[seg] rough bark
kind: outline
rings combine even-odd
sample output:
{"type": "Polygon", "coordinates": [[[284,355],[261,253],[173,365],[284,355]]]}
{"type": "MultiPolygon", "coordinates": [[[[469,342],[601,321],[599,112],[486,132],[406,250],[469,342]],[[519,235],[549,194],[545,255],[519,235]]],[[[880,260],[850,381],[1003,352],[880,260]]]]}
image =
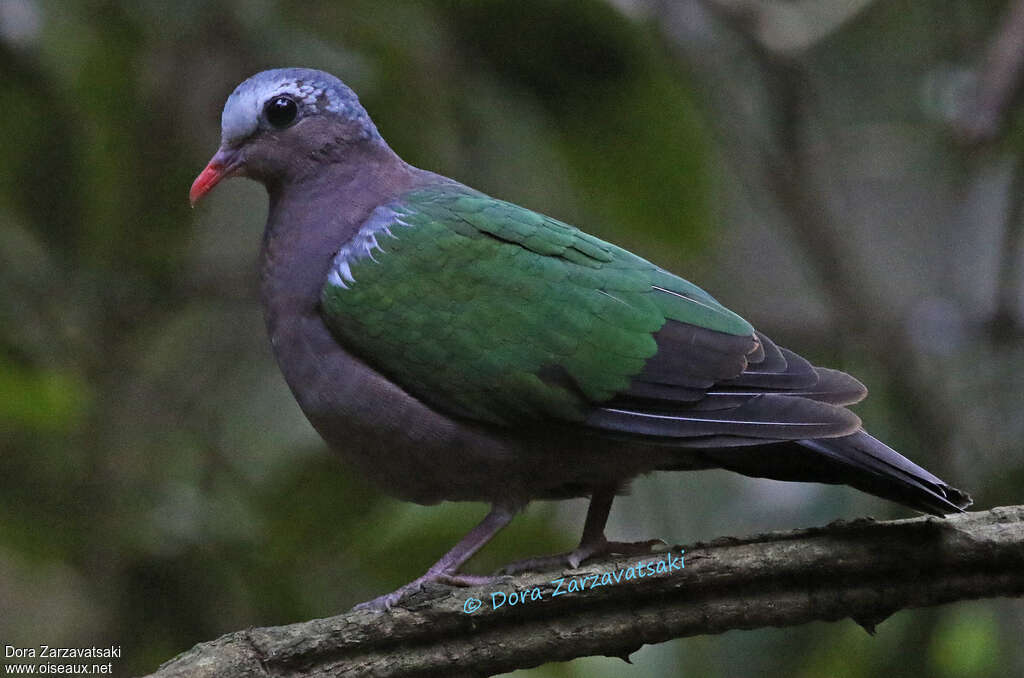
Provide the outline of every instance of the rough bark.
{"type": "Polygon", "coordinates": [[[852,618],[869,630],[897,610],[972,599],[1024,595],[1024,505],[941,518],[927,517],[886,522],[864,519],[816,528],[699,543],[644,557],[604,559],[571,569],[498,578],[492,585],[463,589],[432,585],[387,613],[356,612],[284,626],[239,631],[199,645],[163,665],[152,678],[240,678],[244,676],[484,676],[592,654],[626,658],[643,645],[688,636],[852,618]],[[668,558],[675,558],[673,571],[638,577],[636,566],[668,558]],[[491,600],[536,589],[539,599],[493,607],[491,600]],[[585,590],[568,591],[571,581],[587,578],[585,590]],[[483,601],[474,613],[464,611],[470,597],[483,601]],[[555,595],[560,577],[563,594],[555,595]]]}

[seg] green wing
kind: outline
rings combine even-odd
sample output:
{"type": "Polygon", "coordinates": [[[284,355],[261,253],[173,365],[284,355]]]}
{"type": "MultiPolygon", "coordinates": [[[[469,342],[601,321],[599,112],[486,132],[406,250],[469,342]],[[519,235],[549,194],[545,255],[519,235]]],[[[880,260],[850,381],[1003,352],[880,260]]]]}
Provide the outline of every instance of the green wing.
{"type": "Polygon", "coordinates": [[[671,351],[683,358],[661,368],[679,371],[681,384],[658,378],[659,385],[685,393],[740,374],[746,365],[745,355],[758,346],[751,326],[698,287],[634,255],[554,219],[454,184],[413,191],[375,211],[351,241],[338,253],[321,297],[325,320],[344,345],[409,392],[442,412],[500,425],[542,418],[583,422],[596,404],[608,402],[637,385],[660,349],[658,334],[670,320],[677,326],[711,331],[687,340],[698,358],[701,344],[715,344],[713,355],[728,363],[707,376],[686,367],[686,346],[671,351]]]}
{"type": "Polygon", "coordinates": [[[322,293],[323,317],[341,342],[406,390],[440,412],[502,426],[535,422],[569,422],[608,435],[701,449],[703,461],[747,474],[789,480],[840,482],[940,515],[967,504],[970,499],[861,431],[859,418],[841,406],[863,398],[865,387],[847,374],[815,367],[774,343],[698,288],[640,258],[550,218],[451,184],[415,191],[377,209],[337,254],[322,293]],[[773,441],[796,441],[795,445],[758,446],[773,441]]]}

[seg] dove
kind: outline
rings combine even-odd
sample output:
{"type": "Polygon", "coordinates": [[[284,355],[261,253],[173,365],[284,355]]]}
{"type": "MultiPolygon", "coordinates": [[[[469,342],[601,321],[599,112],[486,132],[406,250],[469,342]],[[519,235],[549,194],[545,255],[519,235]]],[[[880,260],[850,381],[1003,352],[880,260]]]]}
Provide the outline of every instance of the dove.
{"type": "Polygon", "coordinates": [[[776,343],[703,289],[647,260],[552,217],[482,193],[450,178],[408,165],[389,147],[353,91],[330,73],[305,68],[264,70],[241,83],[228,97],[222,113],[220,147],[190,188],[192,205],[228,177],[248,177],[265,185],[270,204],[261,252],[261,294],[272,351],[296,401],[314,428],[344,461],[392,496],[425,505],[446,501],[487,502],[491,508],[485,518],[421,577],[360,607],[383,611],[430,582],[471,585],[486,579],[461,573],[460,567],[531,501],[590,498],[582,538],[573,552],[515,562],[506,571],[570,564],[609,553],[648,553],[658,541],[611,542],[604,529],[614,499],[641,473],[722,468],[752,477],[846,485],[925,513],[941,515],[962,511],[972,499],[865,432],[857,415],[846,408],[867,396],[863,384],[841,371],[818,367],[776,343]]]}

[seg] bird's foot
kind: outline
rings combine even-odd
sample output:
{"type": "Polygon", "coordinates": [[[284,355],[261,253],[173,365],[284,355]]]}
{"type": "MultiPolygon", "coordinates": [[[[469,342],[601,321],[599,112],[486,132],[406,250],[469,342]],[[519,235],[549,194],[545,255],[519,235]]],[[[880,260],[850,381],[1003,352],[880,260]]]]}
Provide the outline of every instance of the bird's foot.
{"type": "Polygon", "coordinates": [[[491,583],[497,578],[493,576],[461,574],[456,572],[429,572],[390,593],[356,605],[353,609],[357,610],[382,611],[388,610],[397,604],[402,598],[420,591],[426,583],[439,582],[459,587],[482,586],[491,583]]]}
{"type": "Polygon", "coordinates": [[[493,581],[492,577],[461,574],[458,571],[464,563],[476,553],[489,539],[509,522],[518,508],[496,503],[486,517],[420,577],[390,593],[355,606],[357,610],[383,611],[388,610],[405,597],[421,590],[425,584],[436,581],[458,586],[481,586],[493,581]]]}
{"type": "Polygon", "coordinates": [[[495,581],[496,577],[491,575],[476,575],[454,573],[450,574],[445,574],[438,577],[438,581],[454,586],[465,587],[483,586],[491,584],[495,581]]]}
{"type": "Polygon", "coordinates": [[[658,539],[634,542],[616,542],[608,541],[603,538],[581,545],[572,551],[550,556],[531,558],[513,562],[500,570],[501,574],[516,574],[524,571],[553,569],[567,565],[575,569],[584,561],[594,557],[611,554],[622,555],[642,555],[656,552],[668,544],[662,540],[658,539]]]}

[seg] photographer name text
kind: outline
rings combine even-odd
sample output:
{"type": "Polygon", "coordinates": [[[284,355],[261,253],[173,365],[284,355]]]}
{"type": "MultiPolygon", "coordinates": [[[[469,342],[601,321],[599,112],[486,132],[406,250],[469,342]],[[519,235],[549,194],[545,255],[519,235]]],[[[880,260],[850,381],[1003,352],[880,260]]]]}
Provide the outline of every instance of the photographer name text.
{"type": "MultiPolygon", "coordinates": [[[[680,549],[678,557],[669,552],[661,559],[627,567],[615,571],[568,578],[564,577],[555,579],[550,582],[555,587],[546,598],[553,598],[603,586],[613,585],[626,581],[665,574],[684,569],[684,551],[680,549]]],[[[495,591],[490,594],[491,609],[495,610],[505,606],[509,607],[545,599],[545,592],[539,586],[528,590],[511,592],[495,591]]],[[[468,614],[472,614],[482,607],[484,602],[479,599],[471,597],[464,602],[463,611],[468,614]]]]}

